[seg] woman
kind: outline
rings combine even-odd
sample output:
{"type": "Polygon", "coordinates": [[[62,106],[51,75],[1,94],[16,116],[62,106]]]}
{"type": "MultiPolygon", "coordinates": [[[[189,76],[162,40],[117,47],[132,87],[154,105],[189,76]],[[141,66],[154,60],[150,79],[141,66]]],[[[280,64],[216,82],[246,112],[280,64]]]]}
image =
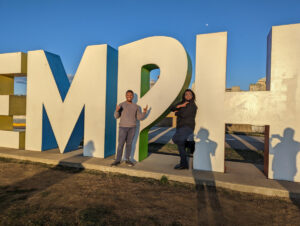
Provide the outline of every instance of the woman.
{"type": "Polygon", "coordinates": [[[176,165],[173,169],[188,169],[188,164],[187,157],[185,149],[185,143],[189,136],[192,135],[195,127],[195,118],[197,110],[197,107],[195,103],[195,96],[194,92],[190,89],[186,89],[182,97],[182,101],[178,104],[170,109],[175,112],[175,114],[177,117],[177,121],[176,132],[173,137],[172,139],[174,143],[178,146],[178,148],[180,155],[180,164],[176,165]]]}

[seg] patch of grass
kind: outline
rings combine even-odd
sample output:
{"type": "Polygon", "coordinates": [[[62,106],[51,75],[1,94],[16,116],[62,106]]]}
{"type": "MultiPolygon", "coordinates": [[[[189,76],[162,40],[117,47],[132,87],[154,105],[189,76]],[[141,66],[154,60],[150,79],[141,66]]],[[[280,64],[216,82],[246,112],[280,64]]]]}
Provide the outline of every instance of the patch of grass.
{"type": "Polygon", "coordinates": [[[27,200],[30,195],[31,194],[37,190],[35,189],[21,189],[17,188],[10,190],[6,190],[12,188],[7,187],[4,189],[0,188],[0,209],[2,208],[6,208],[11,205],[17,203],[27,200]]]}
{"type": "Polygon", "coordinates": [[[175,181],[170,181],[169,179],[169,185],[176,188],[186,189],[190,191],[194,191],[195,190],[195,186],[194,184],[186,183],[175,181]]]}
{"type": "Polygon", "coordinates": [[[177,221],[173,221],[171,224],[171,226],[181,226],[182,224],[181,223],[177,221]]]}
{"type": "Polygon", "coordinates": [[[91,169],[84,169],[84,171],[82,172],[94,175],[106,176],[108,174],[104,172],[91,169]]]}
{"type": "Polygon", "coordinates": [[[226,134],[234,134],[238,135],[253,136],[264,137],[265,135],[264,133],[254,132],[246,132],[230,131],[226,131],[226,134]]]}
{"type": "Polygon", "coordinates": [[[8,158],[0,157],[0,161],[3,162],[15,162],[15,159],[8,158]]]}
{"type": "MultiPolygon", "coordinates": [[[[20,160],[9,158],[4,158],[0,157],[0,162],[8,162],[22,164],[29,164],[39,166],[53,170],[61,171],[71,173],[85,173],[89,174],[98,175],[102,177],[100,178],[126,178],[131,180],[134,182],[139,183],[137,182],[142,182],[153,185],[156,184],[164,185],[168,184],[169,186],[180,187],[186,187],[186,186],[190,187],[190,184],[187,184],[179,182],[169,181],[167,177],[165,176],[161,176],[163,177],[159,180],[154,179],[150,178],[138,177],[130,176],[125,174],[109,172],[105,172],[94,170],[78,168],[68,166],[60,165],[54,165],[35,162],[24,160],[20,160]]],[[[166,148],[170,150],[176,147],[176,145],[174,144],[165,144],[166,148]]],[[[49,195],[48,192],[43,192],[40,196],[45,197],[49,195]]],[[[4,188],[3,186],[2,189],[4,188]]]]}
{"type": "Polygon", "coordinates": [[[251,163],[262,164],[264,160],[264,151],[260,150],[257,151],[253,150],[243,150],[228,148],[226,148],[225,153],[225,160],[229,161],[233,161],[246,162],[251,163]]]}
{"type": "Polygon", "coordinates": [[[51,192],[49,191],[45,191],[40,194],[42,198],[43,197],[47,197],[51,192]]]}
{"type": "Polygon", "coordinates": [[[5,214],[1,215],[0,213],[0,226],[13,225],[17,226],[22,225],[62,225],[60,226],[69,225],[76,225],[74,221],[70,221],[70,219],[74,218],[74,209],[62,207],[57,208],[52,206],[52,208],[48,210],[41,209],[41,205],[37,204],[38,205],[34,205],[24,204],[20,203],[21,206],[13,206],[8,209],[6,209],[5,214]],[[53,217],[52,213],[56,213],[53,217]]]}
{"type": "MultiPolygon", "coordinates": [[[[283,199],[246,194],[212,187],[205,187],[205,189],[198,189],[193,185],[170,181],[162,178],[157,180],[153,179],[132,177],[120,174],[103,173],[99,170],[99,175],[103,175],[107,177],[100,180],[98,175],[88,174],[88,171],[83,171],[76,175],[65,175],[64,168],[58,168],[63,172],[57,172],[52,176],[35,176],[31,179],[26,179],[26,175],[19,179],[24,183],[12,182],[10,186],[0,186],[0,196],[5,195],[4,200],[0,200],[0,225],[104,225],[189,225],[214,224],[240,225],[244,223],[256,225],[266,223],[278,225],[283,225],[287,222],[295,226],[299,221],[299,208],[300,204],[283,199]],[[26,200],[12,201],[23,195],[29,195],[26,200]],[[209,213],[215,221],[209,222],[209,213]],[[274,218],[274,216],[284,216],[281,218],[274,218]],[[49,196],[44,199],[40,195],[49,196]],[[34,187],[38,192],[32,192],[34,187]],[[155,183],[152,186],[146,183],[155,183]],[[179,211],[185,214],[178,215],[179,211]],[[139,182],[135,184],[131,181],[139,182]],[[220,211],[223,215],[219,215],[220,211]]],[[[15,172],[2,173],[2,178],[12,177],[26,168],[20,164],[11,164],[15,172]]],[[[34,171],[40,172],[39,167],[27,167],[34,171]]],[[[0,171],[5,168],[0,164],[0,171]]],[[[47,172],[52,170],[42,170],[47,172]]]]}
{"type": "Polygon", "coordinates": [[[111,219],[115,219],[117,218],[113,212],[111,207],[106,206],[102,206],[98,205],[99,206],[91,207],[87,208],[80,211],[79,216],[80,224],[85,225],[108,225],[112,224],[111,219]]]}
{"type": "Polygon", "coordinates": [[[40,166],[45,168],[49,168],[54,167],[54,165],[48,164],[37,162],[35,162],[27,160],[21,160],[10,158],[0,157],[0,162],[12,163],[27,164],[40,166]]]}
{"type": "Polygon", "coordinates": [[[28,214],[30,210],[29,209],[16,207],[16,208],[9,209],[11,210],[7,212],[8,218],[14,219],[23,217],[24,216],[28,214]]]}
{"type": "Polygon", "coordinates": [[[148,220],[150,224],[151,221],[152,224],[157,225],[161,225],[159,221],[156,217],[152,216],[147,216],[147,222],[148,220]]]}
{"type": "Polygon", "coordinates": [[[108,172],[107,175],[108,178],[131,178],[131,176],[124,174],[113,172],[108,172]]]}
{"type": "Polygon", "coordinates": [[[163,175],[160,180],[160,184],[164,185],[169,184],[169,181],[167,176],[163,175]]]}
{"type": "Polygon", "coordinates": [[[132,182],[137,183],[143,181],[143,178],[139,177],[138,177],[132,176],[134,177],[131,177],[132,182]]]}

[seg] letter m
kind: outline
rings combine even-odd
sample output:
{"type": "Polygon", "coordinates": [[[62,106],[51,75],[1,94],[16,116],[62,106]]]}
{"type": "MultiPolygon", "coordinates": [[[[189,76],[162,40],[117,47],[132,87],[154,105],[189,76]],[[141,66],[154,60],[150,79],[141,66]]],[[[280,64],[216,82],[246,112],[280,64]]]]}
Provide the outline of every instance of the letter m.
{"type": "Polygon", "coordinates": [[[116,125],[113,114],[116,101],[117,77],[117,51],[107,45],[97,45],[95,46],[88,46],[85,51],[71,85],[66,74],[59,56],[41,50],[37,51],[30,51],[28,54],[28,72],[27,89],[26,148],[28,150],[41,151],[56,148],[58,147],[61,153],[77,149],[81,141],[84,141],[84,156],[106,157],[115,153],[115,141],[116,125]]]}

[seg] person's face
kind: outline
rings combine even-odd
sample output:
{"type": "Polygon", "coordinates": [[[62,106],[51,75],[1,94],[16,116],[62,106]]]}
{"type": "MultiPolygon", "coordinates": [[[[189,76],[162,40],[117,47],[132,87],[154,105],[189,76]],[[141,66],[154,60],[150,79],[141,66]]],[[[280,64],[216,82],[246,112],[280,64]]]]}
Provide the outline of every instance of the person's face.
{"type": "Polygon", "coordinates": [[[192,93],[190,91],[186,91],[185,94],[185,100],[190,101],[193,97],[192,93]]]}
{"type": "Polygon", "coordinates": [[[133,94],[131,92],[127,92],[126,95],[126,99],[128,102],[132,102],[133,98],[133,94]]]}

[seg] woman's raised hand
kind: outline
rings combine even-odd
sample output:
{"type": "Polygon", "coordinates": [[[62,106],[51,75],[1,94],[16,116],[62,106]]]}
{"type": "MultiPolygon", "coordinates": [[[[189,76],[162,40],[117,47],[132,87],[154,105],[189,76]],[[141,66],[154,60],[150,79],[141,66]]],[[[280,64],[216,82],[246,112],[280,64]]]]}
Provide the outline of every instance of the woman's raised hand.
{"type": "Polygon", "coordinates": [[[186,102],[180,105],[176,105],[178,106],[175,108],[179,108],[186,107],[186,106],[189,102],[187,100],[186,102]]]}

